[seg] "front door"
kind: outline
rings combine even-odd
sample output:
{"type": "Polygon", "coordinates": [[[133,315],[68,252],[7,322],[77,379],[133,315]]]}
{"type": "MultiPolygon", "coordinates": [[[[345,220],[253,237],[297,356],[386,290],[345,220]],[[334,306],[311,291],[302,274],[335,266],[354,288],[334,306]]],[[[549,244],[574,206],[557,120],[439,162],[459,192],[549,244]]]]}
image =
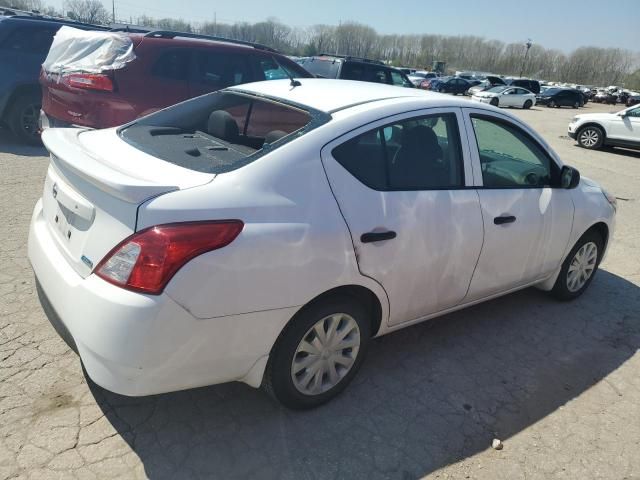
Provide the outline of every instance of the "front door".
{"type": "Polygon", "coordinates": [[[478,189],[484,225],[484,244],[466,300],[471,301],[507,291],[545,278],[551,275],[560,264],[570,236],[573,217],[573,204],[570,191],[559,188],[560,167],[531,134],[505,117],[474,109],[464,109],[472,146],[471,150],[476,168],[476,177],[481,179],[478,189]]]}
{"type": "Polygon", "coordinates": [[[386,291],[390,302],[390,325],[417,319],[459,304],[466,295],[482,244],[482,220],[477,192],[464,186],[473,185],[468,142],[460,142],[461,109],[428,109],[387,118],[356,130],[333,141],[322,150],[322,160],[332,189],[351,234],[361,273],[378,281],[386,291]]]}
{"type": "Polygon", "coordinates": [[[610,124],[609,138],[619,140],[630,142],[640,143],[640,104],[634,108],[626,110],[626,116],[615,115],[610,124]]]}

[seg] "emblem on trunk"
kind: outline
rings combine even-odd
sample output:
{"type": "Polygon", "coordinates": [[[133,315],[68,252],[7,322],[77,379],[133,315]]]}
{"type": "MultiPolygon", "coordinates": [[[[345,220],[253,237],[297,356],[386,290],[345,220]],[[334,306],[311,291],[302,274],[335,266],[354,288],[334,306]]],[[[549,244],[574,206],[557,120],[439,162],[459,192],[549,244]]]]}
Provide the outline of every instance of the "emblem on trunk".
{"type": "Polygon", "coordinates": [[[57,183],[54,183],[53,187],[52,188],[52,193],[54,200],[57,196],[58,192],[57,186],[57,183]]]}
{"type": "Polygon", "coordinates": [[[82,255],[81,259],[89,268],[93,268],[93,262],[89,259],[86,256],[82,255]]]}

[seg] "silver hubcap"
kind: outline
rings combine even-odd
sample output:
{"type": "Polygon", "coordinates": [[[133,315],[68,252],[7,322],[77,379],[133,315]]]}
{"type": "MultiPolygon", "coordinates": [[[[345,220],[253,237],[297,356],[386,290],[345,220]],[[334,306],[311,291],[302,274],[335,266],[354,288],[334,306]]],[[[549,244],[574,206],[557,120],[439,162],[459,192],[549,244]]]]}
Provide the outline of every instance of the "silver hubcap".
{"type": "Polygon", "coordinates": [[[570,292],[576,292],[582,288],[593,274],[596,268],[597,256],[598,250],[596,244],[592,242],[588,242],[581,247],[575,255],[570,264],[567,275],[567,287],[570,292]]]}
{"type": "Polygon", "coordinates": [[[587,147],[591,147],[595,146],[599,139],[599,135],[597,131],[591,129],[587,129],[581,133],[580,138],[581,143],[587,147]]]}
{"type": "Polygon", "coordinates": [[[316,395],[324,393],[337,385],[351,369],[357,357],[360,344],[360,333],[358,325],[352,316],[344,313],[337,313],[320,320],[308,330],[299,344],[294,355],[291,368],[291,374],[294,385],[298,391],[306,395],[316,395]]]}

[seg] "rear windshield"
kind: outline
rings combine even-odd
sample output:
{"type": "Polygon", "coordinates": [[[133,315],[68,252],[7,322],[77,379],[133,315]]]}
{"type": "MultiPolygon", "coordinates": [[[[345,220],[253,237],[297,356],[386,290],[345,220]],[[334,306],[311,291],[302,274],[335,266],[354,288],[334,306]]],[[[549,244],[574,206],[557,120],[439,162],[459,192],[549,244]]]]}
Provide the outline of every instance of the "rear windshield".
{"type": "Polygon", "coordinates": [[[319,122],[324,123],[326,114],[317,113],[283,103],[240,93],[218,92],[188,101],[144,118],[121,129],[120,134],[123,139],[137,148],[170,163],[203,173],[224,173],[244,166],[262,155],[303,134],[319,122]]]}
{"type": "Polygon", "coordinates": [[[339,67],[341,62],[337,61],[333,59],[324,59],[312,58],[304,63],[304,68],[309,72],[314,75],[318,77],[334,79],[337,78],[338,74],[339,67]]]}

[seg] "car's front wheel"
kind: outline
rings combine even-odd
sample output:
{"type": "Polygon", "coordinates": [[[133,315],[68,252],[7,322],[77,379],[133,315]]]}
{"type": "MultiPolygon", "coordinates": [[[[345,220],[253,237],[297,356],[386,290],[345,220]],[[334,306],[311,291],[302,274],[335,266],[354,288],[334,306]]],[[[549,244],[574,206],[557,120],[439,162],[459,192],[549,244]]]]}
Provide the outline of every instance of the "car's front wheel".
{"type": "Polygon", "coordinates": [[[601,128],[592,125],[583,128],[578,132],[577,137],[578,144],[582,147],[588,149],[596,149],[601,147],[603,143],[604,139],[604,133],[601,128]]]}
{"type": "Polygon", "coordinates": [[[299,312],[284,330],[273,349],[263,378],[263,388],[285,406],[294,409],[306,409],[318,406],[328,401],[340,393],[354,377],[363,361],[371,334],[371,329],[366,310],[357,302],[348,297],[339,296],[320,303],[312,304],[299,312]]]}
{"type": "Polygon", "coordinates": [[[602,256],[604,245],[604,241],[599,233],[593,231],[589,231],[580,238],[571,251],[565,260],[562,266],[558,277],[552,290],[552,294],[557,298],[561,300],[571,300],[581,295],[587,288],[591,282],[597,270],[602,256]]]}
{"type": "Polygon", "coordinates": [[[495,97],[490,100],[490,104],[493,106],[499,106],[499,99],[495,97]]]}
{"type": "Polygon", "coordinates": [[[529,109],[531,108],[533,104],[531,100],[526,100],[523,106],[524,109],[529,109]]]}

